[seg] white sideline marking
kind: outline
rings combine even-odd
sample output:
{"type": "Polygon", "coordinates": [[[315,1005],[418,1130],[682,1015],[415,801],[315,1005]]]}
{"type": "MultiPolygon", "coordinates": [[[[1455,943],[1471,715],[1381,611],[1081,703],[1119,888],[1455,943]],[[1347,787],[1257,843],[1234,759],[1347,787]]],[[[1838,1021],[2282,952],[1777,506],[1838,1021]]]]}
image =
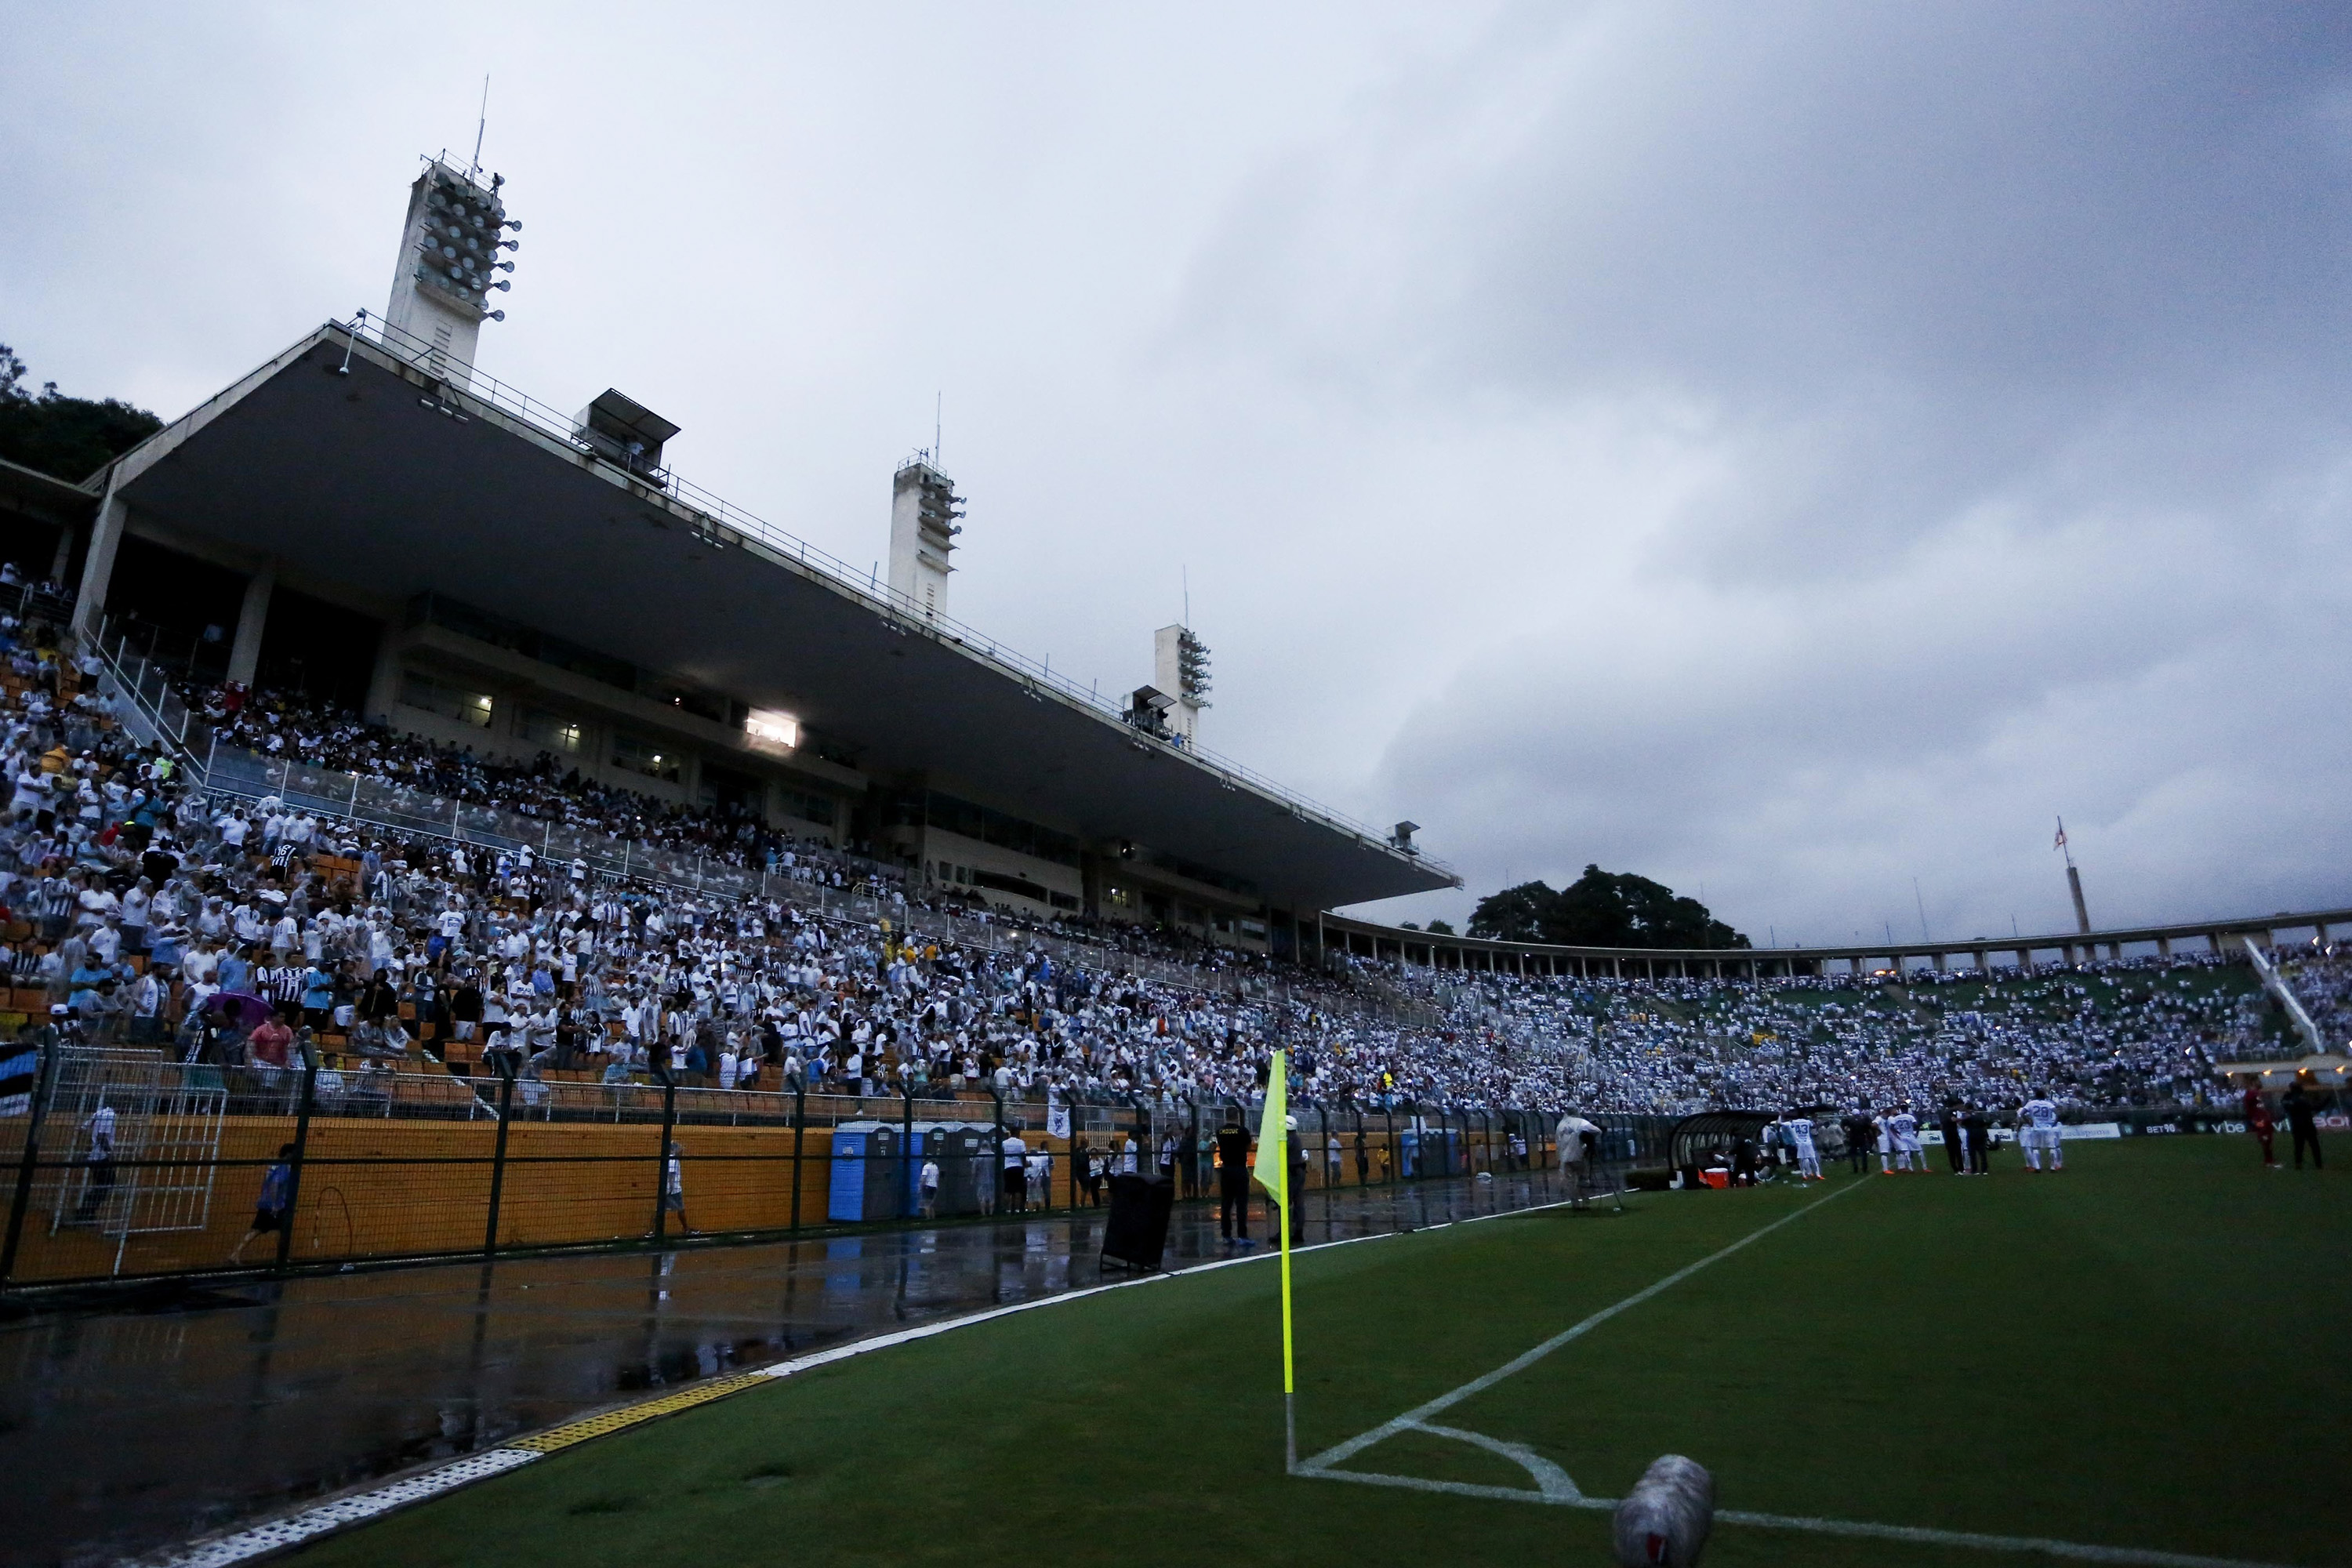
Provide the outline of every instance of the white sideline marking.
{"type": "MultiPolygon", "coordinates": [[[[2155,1550],[2079,1543],[2043,1538],[2006,1536],[1737,1510],[1718,1510],[1716,1521],[1773,1529],[1989,1551],[2040,1553],[2071,1560],[2147,1568],[2291,1568],[2285,1565],[2155,1550]]],[[[1549,1495],[1528,1489],[1365,1472],[1328,1470],[1315,1472],[1317,1478],[1444,1494],[1570,1507],[1591,1510],[1612,1510],[1621,1500],[1549,1495]]],[[[1441,1436],[1460,1436],[1499,1450],[1517,1445],[1498,1445],[1471,1434],[1429,1428],[1441,1436]]]]}
{"type": "MultiPolygon", "coordinates": [[[[151,1560],[163,1568],[222,1568],[259,1558],[480,1480],[544,1457],[539,1450],[499,1447],[472,1454],[382,1487],[352,1494],[212,1540],[193,1543],[151,1560]]],[[[782,1378],[834,1363],[1040,1308],[1069,1302],[1117,1289],[1155,1283],[1278,1258],[1279,1247],[1055,1294],[877,1336],[751,1370],[764,1378],[782,1378]]],[[[1293,1246],[1294,1254],[1439,1230],[1454,1225],[1540,1212],[1568,1205],[1564,1200],[1428,1226],[1293,1246]]],[[[1519,1447],[1468,1438],[1504,1451],[1519,1447]]]]}
{"type": "Polygon", "coordinates": [[[1491,1372],[1370,1430],[1299,1463],[1300,1473],[1317,1474],[1471,1397],[1529,1366],[1617,1315],[1645,1301],[1829,1202],[1863,1187],[1860,1182],[1838,1189],[1761,1227],[1720,1250],[1685,1267],[1582,1321],[1491,1372]]]}

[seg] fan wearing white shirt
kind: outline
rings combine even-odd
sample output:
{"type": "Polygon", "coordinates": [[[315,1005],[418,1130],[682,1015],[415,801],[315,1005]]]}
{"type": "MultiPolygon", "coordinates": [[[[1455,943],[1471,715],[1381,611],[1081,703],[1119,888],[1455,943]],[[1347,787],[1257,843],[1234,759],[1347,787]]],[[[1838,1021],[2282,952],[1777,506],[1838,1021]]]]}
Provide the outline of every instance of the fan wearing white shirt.
{"type": "Polygon", "coordinates": [[[1027,1151],[1025,1142],[1016,1134],[1009,1131],[1000,1143],[1003,1196],[1010,1212],[1024,1212],[1027,1192],[1025,1168],[1027,1151]]]}

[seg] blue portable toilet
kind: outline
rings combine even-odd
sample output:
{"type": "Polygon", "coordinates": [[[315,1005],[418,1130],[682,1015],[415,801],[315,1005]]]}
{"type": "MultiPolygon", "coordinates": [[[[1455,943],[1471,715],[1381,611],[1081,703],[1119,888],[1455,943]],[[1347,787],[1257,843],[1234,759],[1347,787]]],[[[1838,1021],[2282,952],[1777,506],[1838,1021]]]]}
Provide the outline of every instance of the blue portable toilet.
{"type": "Polygon", "coordinates": [[[911,1215],[920,1209],[920,1171],[925,1160],[937,1162],[940,1169],[940,1187],[937,1213],[941,1217],[979,1213],[979,1182],[994,1177],[994,1163],[988,1158],[995,1150],[992,1130],[984,1125],[957,1122],[917,1122],[906,1163],[906,1211],[911,1215]]]}
{"type": "Polygon", "coordinates": [[[900,1157],[900,1129],[893,1124],[867,1121],[841,1123],[835,1129],[827,1218],[833,1221],[859,1221],[898,1217],[905,1176],[900,1157]]]}

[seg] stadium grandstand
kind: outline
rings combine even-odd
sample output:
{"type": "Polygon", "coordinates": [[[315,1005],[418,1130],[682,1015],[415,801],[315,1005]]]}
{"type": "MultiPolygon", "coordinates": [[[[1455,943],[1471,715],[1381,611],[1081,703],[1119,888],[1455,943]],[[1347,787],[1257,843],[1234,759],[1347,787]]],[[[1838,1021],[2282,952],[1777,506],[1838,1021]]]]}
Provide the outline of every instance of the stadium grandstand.
{"type": "MultiPolygon", "coordinates": [[[[404,270],[386,313],[327,324],[77,485],[11,467],[5,477],[9,819],[0,837],[10,1025],[47,1042],[20,1055],[19,1096],[137,1081],[253,1121],[244,1152],[215,1125],[192,1158],[258,1182],[278,1133],[320,1112],[421,1121],[659,1121],[789,1132],[792,1202],[716,1227],[759,1231],[831,1213],[830,1128],[872,1121],[1024,1130],[1070,1201],[1127,1137],[1204,1150],[1203,1125],[1257,1103],[1276,1047],[1289,1047],[1298,1098],[1391,1173],[1423,1173],[1403,1139],[1471,1115],[1540,1153],[1551,1116],[1952,1105],[2002,1110],[2046,1091],[2076,1114],[2226,1110],[2249,1073],[2302,1070],[2289,1023],[2336,1082],[2347,992],[2334,938],[2352,910],[1919,948],[1633,952],[1456,938],[1336,915],[1334,908],[1460,884],[1411,837],[1361,827],[1200,747],[1206,651],[1186,627],[1163,628],[1155,686],[1108,703],[945,614],[961,499],[923,454],[893,480],[890,583],[854,571],[693,487],[665,466],[677,426],[612,390],[571,419],[481,374],[470,361],[487,293],[404,270]],[[2288,973],[2247,960],[2304,931],[2288,973]]],[[[60,1166],[47,1247],[11,1220],[8,1278],[165,1272],[216,1263],[221,1219],[142,1225],[146,1200],[60,1166]]],[[[503,195],[436,163],[416,180],[403,250],[452,213],[497,233],[503,195]]],[[[432,1254],[458,1245],[437,1226],[283,1239],[277,1261],[432,1254]]],[[[635,1238],[634,1198],[583,1209],[530,1237],[564,1243],[635,1238]]]]}
{"type": "MultiPolygon", "coordinates": [[[[55,1110],[90,1111],[107,1094],[204,1104],[202,1143],[174,1146],[173,1168],[204,1168],[202,1218],[131,1182],[94,1190],[85,1148],[53,1146],[29,1226],[20,1207],[7,1260],[17,1282],[215,1267],[278,1140],[323,1138],[335,1120],[466,1124],[420,1136],[486,1179],[443,1206],[404,1193],[394,1156],[370,1194],[345,1170],[340,1218],[285,1233],[278,1264],[462,1250],[487,1222],[493,1247],[631,1241],[662,1222],[643,1184],[646,1142],[729,1129],[726,1157],[790,1165],[789,1182],[734,1173],[770,1198],[697,1228],[764,1232],[831,1219],[898,1218],[908,1194],[845,1213],[835,1200],[840,1128],[1017,1129],[1043,1163],[1044,1200],[1075,1203],[1136,1137],[1202,1191],[1203,1126],[1248,1114],[1282,1046],[1321,1142],[1366,1152],[1353,1177],[1432,1174],[1430,1130],[1475,1147],[1457,1168],[1549,1147],[1549,1121],[1564,1110],[1670,1119],[1707,1110],[1965,1106],[2001,1112],[2046,1091],[2075,1115],[2227,1113],[2249,1063],[2289,1060],[2292,1026],[2246,952],[2117,956],[2021,966],[1840,972],[1814,954],[1802,974],[1687,973],[1539,973],[1329,954],[1313,967],[1204,944],[1187,931],[980,910],[889,865],[801,840],[718,836],[713,816],[616,824],[614,797],[570,794],[540,771],[482,767],[434,743],[232,689],[168,712],[207,741],[208,773],[121,721],[141,698],[102,650],[66,658],[29,588],[10,620],[6,958],[16,1024],[59,1021],[47,1050],[19,1058],[55,1110]],[[494,1191],[510,1120],[572,1127],[572,1180],[510,1197],[503,1231],[494,1191]],[[224,773],[222,733],[281,741],[224,773]]],[[[2341,1031],[2347,960],[2317,935],[2270,983],[2307,992],[2329,1030],[2341,1031]]]]}

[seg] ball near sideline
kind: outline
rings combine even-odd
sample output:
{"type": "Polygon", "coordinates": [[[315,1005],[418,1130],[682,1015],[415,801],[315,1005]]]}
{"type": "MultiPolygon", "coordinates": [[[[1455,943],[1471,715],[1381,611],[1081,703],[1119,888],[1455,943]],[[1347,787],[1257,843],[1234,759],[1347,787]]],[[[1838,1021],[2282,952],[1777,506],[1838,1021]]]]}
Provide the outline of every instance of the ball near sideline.
{"type": "Polygon", "coordinates": [[[1710,1531],[1714,1510],[1712,1476],[1706,1468],[1684,1456],[1668,1454],[1654,1460],[1614,1511],[1613,1541],[1616,1562],[1623,1568],[1695,1568],[1710,1531]]]}

